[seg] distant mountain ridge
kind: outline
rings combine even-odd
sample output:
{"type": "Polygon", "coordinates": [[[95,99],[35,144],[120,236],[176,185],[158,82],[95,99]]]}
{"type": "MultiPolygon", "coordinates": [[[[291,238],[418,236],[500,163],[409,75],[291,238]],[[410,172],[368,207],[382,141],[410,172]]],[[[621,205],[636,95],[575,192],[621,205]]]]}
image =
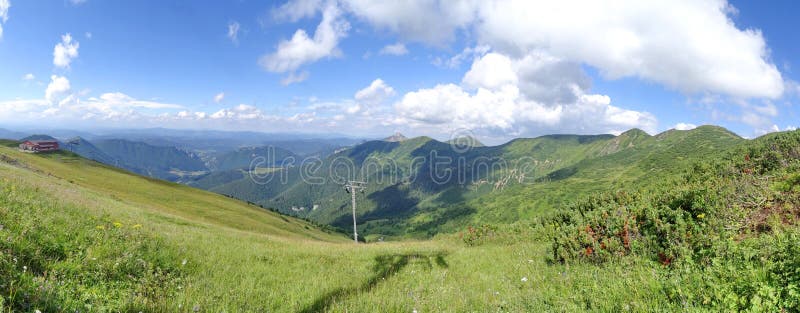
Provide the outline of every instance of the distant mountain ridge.
{"type": "MultiPolygon", "coordinates": [[[[493,221],[506,222],[527,218],[536,212],[547,211],[569,199],[608,189],[624,182],[639,182],[644,184],[689,166],[693,162],[735,146],[745,140],[722,128],[710,126],[702,126],[690,131],[668,132],[653,136],[635,128],[618,135],[549,135],[532,138],[520,138],[498,146],[476,146],[465,149],[427,137],[407,138],[401,141],[379,140],[365,142],[339,152],[323,160],[320,169],[336,168],[337,161],[342,164],[352,162],[355,178],[368,182],[367,192],[359,207],[359,221],[365,234],[373,236],[427,236],[472,221],[493,221]],[[443,181],[436,178],[448,173],[452,177],[443,181]],[[430,170],[438,165],[437,171],[430,170]]],[[[310,218],[319,222],[344,227],[352,223],[347,209],[350,199],[341,189],[340,182],[311,183],[300,173],[309,169],[295,166],[284,170],[282,178],[258,183],[244,173],[215,177],[220,185],[205,184],[203,188],[278,209],[283,212],[310,218]],[[296,211],[291,208],[317,206],[317,210],[296,211]]]]}

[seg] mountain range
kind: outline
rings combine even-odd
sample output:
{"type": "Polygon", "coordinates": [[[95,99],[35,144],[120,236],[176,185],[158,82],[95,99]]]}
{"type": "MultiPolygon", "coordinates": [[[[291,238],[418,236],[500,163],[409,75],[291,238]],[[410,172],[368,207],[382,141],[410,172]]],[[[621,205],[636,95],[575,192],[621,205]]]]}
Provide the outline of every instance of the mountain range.
{"type": "MultiPolygon", "coordinates": [[[[211,144],[186,140],[179,146],[169,146],[180,136],[158,137],[151,133],[126,136],[148,142],[98,137],[90,141],[79,136],[61,144],[64,148],[87,158],[144,175],[182,183],[274,209],[283,213],[344,229],[352,227],[351,200],[342,187],[349,180],[364,181],[367,187],[363,194],[357,197],[357,221],[367,239],[413,237],[422,238],[449,231],[473,222],[509,222],[533,218],[580,197],[630,184],[644,185],[657,181],[659,176],[681,171],[695,162],[746,141],[728,130],[714,126],[702,126],[691,130],[670,130],[653,136],[635,128],[618,135],[549,135],[533,138],[519,138],[498,146],[485,146],[476,139],[466,136],[443,142],[427,137],[408,138],[398,133],[384,139],[346,145],[352,141],[337,139],[307,139],[266,141],[269,145],[241,147],[218,152],[187,147],[212,148],[211,144]]],[[[215,133],[208,138],[225,137],[215,133]]]]}
{"type": "Polygon", "coordinates": [[[190,183],[198,187],[276,209],[281,212],[310,219],[344,229],[352,226],[350,197],[341,186],[349,179],[367,182],[366,192],[358,196],[357,217],[360,229],[368,238],[425,237],[477,222],[509,222],[532,218],[577,198],[629,184],[647,184],[658,181],[660,176],[681,171],[696,162],[747,141],[727,130],[713,126],[703,126],[687,131],[672,130],[653,136],[635,128],[619,135],[551,135],[534,138],[520,138],[499,146],[466,146],[437,141],[426,136],[400,140],[376,140],[343,149],[323,159],[309,159],[255,174],[241,169],[216,172],[190,183]]]}

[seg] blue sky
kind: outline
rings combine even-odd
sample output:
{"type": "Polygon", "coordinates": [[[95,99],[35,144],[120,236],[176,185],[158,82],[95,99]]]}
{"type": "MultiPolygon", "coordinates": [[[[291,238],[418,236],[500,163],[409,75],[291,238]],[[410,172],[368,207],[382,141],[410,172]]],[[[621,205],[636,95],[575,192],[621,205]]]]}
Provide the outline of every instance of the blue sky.
{"type": "Polygon", "coordinates": [[[797,6],[791,1],[750,2],[698,1],[591,1],[444,1],[373,2],[357,0],[235,1],[230,2],[57,0],[51,1],[0,0],[0,128],[61,127],[88,129],[99,127],[165,127],[268,131],[331,132],[377,137],[394,131],[442,138],[467,131],[489,142],[501,142],[513,137],[560,133],[617,133],[637,126],[653,134],[674,127],[687,128],[703,124],[719,124],[747,137],[798,126],[797,99],[800,43],[795,35],[797,6]]]}

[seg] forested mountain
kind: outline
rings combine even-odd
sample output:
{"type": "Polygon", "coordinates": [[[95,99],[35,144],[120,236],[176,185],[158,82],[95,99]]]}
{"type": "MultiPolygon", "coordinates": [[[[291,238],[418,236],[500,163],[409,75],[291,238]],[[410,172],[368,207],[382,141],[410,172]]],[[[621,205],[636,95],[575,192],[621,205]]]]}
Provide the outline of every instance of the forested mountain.
{"type": "Polygon", "coordinates": [[[143,175],[175,181],[185,174],[195,172],[202,172],[206,171],[206,165],[196,154],[173,147],[154,146],[140,142],[135,142],[119,139],[98,140],[93,143],[96,147],[107,155],[111,157],[114,163],[107,163],[107,164],[123,168],[143,175]]]}
{"type": "Polygon", "coordinates": [[[663,176],[682,171],[693,163],[746,141],[721,127],[703,126],[689,131],[672,130],[653,136],[635,128],[619,135],[551,135],[527,139],[517,139],[503,145],[490,147],[453,145],[425,137],[420,137],[397,141],[370,141],[339,152],[323,160],[307,160],[296,165],[254,175],[244,172],[211,175],[195,185],[213,191],[278,209],[283,212],[310,218],[318,222],[345,228],[353,223],[349,212],[350,198],[343,190],[342,183],[350,178],[367,182],[368,187],[359,201],[359,225],[370,238],[390,236],[428,236],[473,222],[507,222],[531,218],[578,197],[601,191],[611,190],[625,184],[648,184],[659,180],[663,176]]]}

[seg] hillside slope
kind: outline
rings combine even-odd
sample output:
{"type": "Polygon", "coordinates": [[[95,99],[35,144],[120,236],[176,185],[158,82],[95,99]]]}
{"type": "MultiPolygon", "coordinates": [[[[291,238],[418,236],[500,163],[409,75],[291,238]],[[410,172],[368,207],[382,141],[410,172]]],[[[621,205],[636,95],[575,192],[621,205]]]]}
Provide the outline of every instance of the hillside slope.
{"type": "Polygon", "coordinates": [[[340,185],[349,178],[368,182],[368,188],[359,201],[359,222],[364,234],[373,239],[384,237],[428,237],[440,232],[452,231],[469,223],[494,222],[506,223],[534,217],[563,205],[576,198],[631,183],[646,184],[681,171],[693,163],[746,141],[721,127],[702,126],[690,131],[669,131],[652,137],[637,128],[618,135],[551,135],[527,139],[517,139],[503,145],[491,147],[463,145],[455,146],[425,137],[420,137],[398,141],[370,141],[339,152],[326,159],[302,163],[261,175],[240,172],[212,176],[196,185],[206,189],[278,209],[282,212],[310,218],[318,222],[348,229],[353,221],[348,212],[350,198],[340,185]]]}
{"type": "MultiPolygon", "coordinates": [[[[1,312],[31,311],[230,312],[270,311],[281,312],[432,312],[647,311],[656,308],[667,311],[707,311],[796,309],[798,214],[798,168],[800,131],[738,142],[734,151],[708,155],[700,164],[675,173],[670,182],[679,182],[678,188],[642,188],[636,184],[623,183],[624,189],[648,194],[655,204],[630,197],[595,197],[563,208],[552,216],[514,222],[461,228],[456,235],[439,235],[428,241],[387,242],[359,245],[295,219],[284,217],[214,194],[121,171],[65,153],[33,155],[15,150],[13,141],[0,148],[0,305],[1,312]],[[630,224],[627,212],[642,213],[630,224]],[[714,197],[721,189],[727,197],[718,202],[714,197]],[[688,256],[672,259],[665,252],[688,256]],[[680,183],[687,176],[689,184],[680,183]]],[[[687,136],[677,136],[669,151],[682,151],[681,147],[698,146],[687,136]]],[[[575,174],[557,182],[572,180],[591,167],[574,161],[575,174]]],[[[610,157],[607,142],[591,146],[599,157],[610,157]]],[[[412,145],[392,149],[413,150],[431,143],[424,138],[412,145]]],[[[632,140],[634,147],[650,142],[650,136],[632,140]]],[[[647,161],[634,172],[647,173],[653,163],[647,161]]],[[[534,201],[536,195],[521,200],[534,201]]]]}
{"type": "Polygon", "coordinates": [[[106,163],[144,175],[174,181],[180,180],[182,176],[187,175],[191,176],[193,172],[203,172],[207,169],[205,163],[195,154],[174,147],[154,146],[141,142],[137,142],[118,139],[96,140],[92,143],[101,151],[112,158],[113,163],[106,163]]]}

